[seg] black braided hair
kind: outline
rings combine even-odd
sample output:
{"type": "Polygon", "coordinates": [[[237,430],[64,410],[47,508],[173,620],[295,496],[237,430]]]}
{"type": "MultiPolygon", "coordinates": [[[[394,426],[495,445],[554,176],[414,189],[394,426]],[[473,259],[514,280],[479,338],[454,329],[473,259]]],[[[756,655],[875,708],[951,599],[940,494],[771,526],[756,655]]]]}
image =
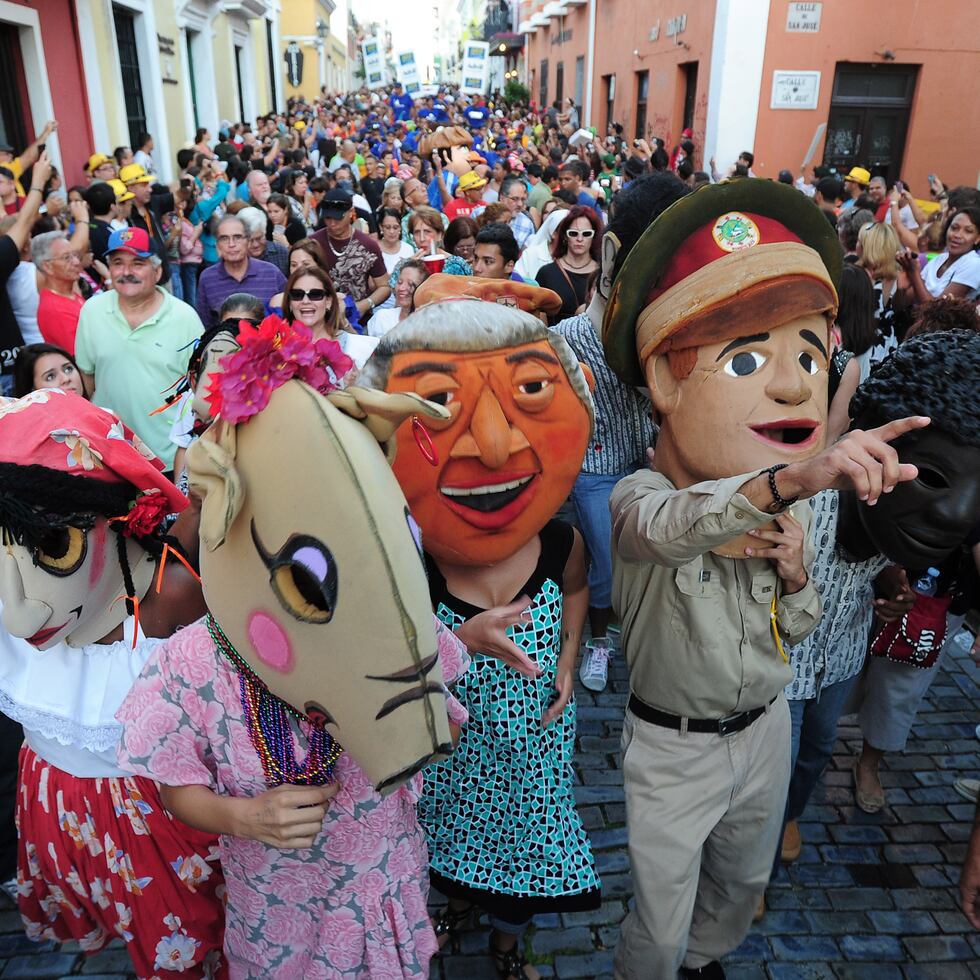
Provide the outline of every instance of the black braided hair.
{"type": "Polygon", "coordinates": [[[39,465],[21,465],[0,462],[0,525],[14,542],[29,548],[37,548],[45,536],[53,530],[74,526],[87,530],[92,527],[97,516],[108,518],[126,515],[137,492],[131,484],[113,483],[68,474],[39,465]]]}
{"type": "MultiPolygon", "coordinates": [[[[43,544],[52,532],[71,526],[89,531],[99,516],[108,519],[127,515],[136,494],[135,488],[129,483],[111,483],[81,476],[75,476],[43,466],[0,463],[0,527],[4,541],[12,541],[34,553],[43,549],[43,544]]],[[[134,540],[154,558],[159,558],[167,545],[187,560],[188,555],[177,539],[165,534],[161,524],[149,534],[133,535],[134,540]]],[[[117,555],[128,597],[136,593],[126,549],[124,530],[128,527],[123,521],[108,524],[116,534],[117,555]]],[[[127,597],[127,609],[130,615],[134,613],[133,604],[127,597]]]]}
{"type": "Polygon", "coordinates": [[[941,430],[963,446],[980,447],[980,334],[969,330],[957,329],[917,335],[907,340],[877,366],[851,399],[848,413],[861,428],[871,428],[911,415],[929,416],[932,420],[931,427],[941,430]]]}

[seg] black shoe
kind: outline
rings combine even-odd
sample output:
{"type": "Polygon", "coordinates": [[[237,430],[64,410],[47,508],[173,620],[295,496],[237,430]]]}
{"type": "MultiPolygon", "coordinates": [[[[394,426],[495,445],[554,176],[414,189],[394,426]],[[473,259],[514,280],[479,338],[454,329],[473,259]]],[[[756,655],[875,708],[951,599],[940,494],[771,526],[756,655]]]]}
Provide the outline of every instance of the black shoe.
{"type": "Polygon", "coordinates": [[[700,968],[691,968],[681,967],[680,974],[685,980],[725,980],[725,973],[719,961],[715,960],[700,968]]]}

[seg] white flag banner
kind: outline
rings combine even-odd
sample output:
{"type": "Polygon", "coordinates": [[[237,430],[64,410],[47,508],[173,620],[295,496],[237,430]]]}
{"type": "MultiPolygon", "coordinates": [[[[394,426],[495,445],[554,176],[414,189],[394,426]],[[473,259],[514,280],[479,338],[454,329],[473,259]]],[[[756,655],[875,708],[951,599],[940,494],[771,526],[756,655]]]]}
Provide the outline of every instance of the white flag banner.
{"type": "Polygon", "coordinates": [[[472,94],[484,94],[487,90],[489,62],[489,43],[480,41],[465,41],[462,62],[462,82],[460,88],[463,93],[472,94]]]}
{"type": "Polygon", "coordinates": [[[414,95],[420,91],[420,80],[417,62],[413,51],[401,51],[396,54],[395,62],[397,77],[407,94],[414,95]]]}
{"type": "Polygon", "coordinates": [[[379,88],[384,86],[387,82],[385,64],[384,49],[380,39],[376,36],[365,39],[362,43],[362,52],[365,76],[365,83],[368,88],[379,88]]]}

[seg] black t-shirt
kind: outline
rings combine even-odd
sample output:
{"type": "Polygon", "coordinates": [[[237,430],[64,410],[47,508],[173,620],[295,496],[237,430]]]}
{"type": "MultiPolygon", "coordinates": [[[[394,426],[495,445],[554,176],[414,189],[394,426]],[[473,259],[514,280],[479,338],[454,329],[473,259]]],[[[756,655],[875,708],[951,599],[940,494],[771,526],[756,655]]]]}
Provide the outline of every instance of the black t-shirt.
{"type": "Polygon", "coordinates": [[[371,211],[375,212],[380,208],[383,195],[383,190],[385,182],[382,178],[377,177],[375,178],[362,178],[361,185],[362,194],[371,206],[371,211]]]}
{"type": "Polygon", "coordinates": [[[95,259],[104,262],[109,239],[113,230],[110,224],[100,219],[95,218],[90,223],[89,242],[95,259]]]}
{"type": "Polygon", "coordinates": [[[0,239],[0,364],[3,374],[11,374],[16,352],[24,343],[20,328],[13,311],[7,292],[6,285],[9,278],[17,268],[20,260],[19,251],[13,239],[8,235],[2,235],[0,239]]]}
{"type": "Polygon", "coordinates": [[[585,303],[590,273],[577,273],[561,269],[556,261],[541,267],[535,277],[539,286],[554,290],[562,298],[562,306],[558,313],[549,318],[549,325],[553,325],[575,314],[576,310],[585,303]]]}

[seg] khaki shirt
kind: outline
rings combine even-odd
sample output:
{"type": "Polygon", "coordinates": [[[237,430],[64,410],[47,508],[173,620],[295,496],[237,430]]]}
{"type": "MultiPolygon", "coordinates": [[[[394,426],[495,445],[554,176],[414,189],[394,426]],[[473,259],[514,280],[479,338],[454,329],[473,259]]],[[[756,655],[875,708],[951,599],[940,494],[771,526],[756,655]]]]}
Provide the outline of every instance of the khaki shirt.
{"type": "MultiPolygon", "coordinates": [[[[674,715],[711,720],[765,705],[793,680],[793,670],[778,653],[769,617],[774,594],[777,599],[777,623],[784,647],[799,642],[817,626],[821,612],[820,596],[810,580],[800,592],[784,596],[774,566],[765,558],[731,559],[712,554],[711,549],[772,520],[772,515],[757,509],[737,490],[757,474],[751,473],[677,490],[664,475],[643,469],[617,483],[610,500],[613,528],[613,607],[621,618],[623,646],[629,666],[631,689],[645,703],[674,715]]],[[[810,539],[811,509],[802,502],[792,512],[805,534],[804,566],[809,570],[814,555],[810,539]]]]}

